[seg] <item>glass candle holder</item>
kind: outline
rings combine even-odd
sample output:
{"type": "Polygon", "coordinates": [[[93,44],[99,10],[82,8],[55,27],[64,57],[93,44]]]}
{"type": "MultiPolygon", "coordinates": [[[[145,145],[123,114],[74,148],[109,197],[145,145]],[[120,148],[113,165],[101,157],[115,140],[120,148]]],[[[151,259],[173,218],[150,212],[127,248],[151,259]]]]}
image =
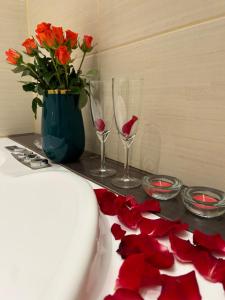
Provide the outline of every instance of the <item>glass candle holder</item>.
{"type": "Polygon", "coordinates": [[[145,176],[142,181],[142,185],[145,192],[150,196],[156,199],[161,200],[168,200],[173,198],[177,196],[182,186],[182,182],[178,179],[174,177],[165,175],[153,175],[149,176],[145,176]]]}
{"type": "Polygon", "coordinates": [[[196,215],[206,218],[211,218],[219,216],[225,213],[225,193],[222,191],[213,188],[205,187],[201,187],[195,186],[197,187],[189,187],[185,188],[182,192],[182,196],[183,202],[185,206],[188,210],[196,215]]]}

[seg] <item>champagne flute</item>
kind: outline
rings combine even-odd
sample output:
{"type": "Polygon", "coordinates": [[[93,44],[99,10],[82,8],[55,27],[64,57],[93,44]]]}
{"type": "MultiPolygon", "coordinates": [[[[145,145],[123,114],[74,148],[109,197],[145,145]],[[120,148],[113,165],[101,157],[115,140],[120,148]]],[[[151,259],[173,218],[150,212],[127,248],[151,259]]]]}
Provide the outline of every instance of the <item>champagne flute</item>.
{"type": "Polygon", "coordinates": [[[90,100],[92,121],[96,131],[96,133],[101,145],[101,160],[100,167],[96,169],[90,170],[90,172],[93,176],[102,177],[108,177],[114,175],[117,171],[106,166],[105,157],[105,143],[110,133],[113,118],[112,95],[112,87],[111,80],[99,80],[97,81],[90,81],[89,89],[90,95],[90,100]]]}
{"type": "Polygon", "coordinates": [[[112,83],[113,100],[114,114],[117,128],[120,138],[123,143],[125,151],[125,155],[124,170],[122,177],[116,177],[112,179],[112,184],[118,187],[123,188],[133,188],[137,187],[141,184],[141,180],[137,178],[130,176],[129,169],[129,157],[130,149],[134,141],[136,135],[139,118],[137,114],[139,107],[138,103],[140,103],[141,99],[141,94],[142,80],[118,79],[113,78],[112,83]]]}

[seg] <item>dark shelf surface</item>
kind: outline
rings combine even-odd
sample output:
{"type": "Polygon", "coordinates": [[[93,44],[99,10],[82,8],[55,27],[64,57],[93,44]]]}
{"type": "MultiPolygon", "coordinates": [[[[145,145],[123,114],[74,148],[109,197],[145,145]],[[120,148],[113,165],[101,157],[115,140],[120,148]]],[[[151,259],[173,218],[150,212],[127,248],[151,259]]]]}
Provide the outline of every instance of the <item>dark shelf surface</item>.
{"type": "MultiPolygon", "coordinates": [[[[190,227],[190,231],[197,229],[209,234],[220,233],[225,239],[225,215],[216,218],[210,219],[206,219],[198,217],[186,210],[183,204],[180,196],[179,195],[175,198],[170,200],[164,201],[160,201],[161,207],[161,211],[159,215],[167,219],[171,220],[175,220],[179,219],[183,222],[188,223],[190,227]]],[[[111,184],[111,177],[100,179],[102,178],[93,177],[90,173],[90,169],[93,169],[99,167],[100,161],[100,156],[96,154],[85,151],[79,161],[71,163],[62,164],[62,166],[80,175],[85,178],[90,180],[95,183],[107,188],[114,192],[118,193],[122,195],[126,195],[131,194],[135,196],[138,202],[142,202],[146,199],[148,199],[148,195],[143,191],[142,187],[135,188],[130,190],[122,189],[116,187],[111,184]]],[[[35,139],[40,138],[40,135],[32,133],[27,133],[27,134],[8,136],[13,140],[27,147],[40,154],[44,155],[42,151],[38,150],[33,143],[35,139]]],[[[123,169],[123,165],[119,162],[107,158],[107,165],[117,170],[117,174],[122,174],[123,169]]],[[[143,171],[132,167],[130,169],[131,175],[136,177],[141,178],[145,175],[148,175],[149,173],[143,171]]]]}

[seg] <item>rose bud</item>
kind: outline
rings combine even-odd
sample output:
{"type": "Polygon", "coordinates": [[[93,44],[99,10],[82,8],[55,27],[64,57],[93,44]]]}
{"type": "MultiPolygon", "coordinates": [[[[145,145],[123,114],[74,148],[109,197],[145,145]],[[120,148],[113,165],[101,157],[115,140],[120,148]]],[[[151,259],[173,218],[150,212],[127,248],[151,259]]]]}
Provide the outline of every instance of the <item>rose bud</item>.
{"type": "Polygon", "coordinates": [[[77,48],[78,35],[79,34],[71,31],[72,30],[67,30],[66,33],[66,42],[69,42],[70,43],[70,47],[73,49],[77,48]]]}
{"type": "Polygon", "coordinates": [[[56,49],[55,54],[55,56],[60,64],[65,65],[70,61],[70,52],[69,52],[67,47],[65,46],[60,46],[56,49]]]}
{"type": "Polygon", "coordinates": [[[84,35],[83,40],[83,42],[81,46],[80,47],[83,52],[90,52],[93,48],[92,43],[93,37],[88,35],[84,35]]]}
{"type": "Polygon", "coordinates": [[[29,55],[32,55],[37,48],[37,45],[34,39],[35,38],[30,38],[26,39],[22,44],[22,47],[23,45],[26,49],[26,53],[29,55]]]}
{"type": "Polygon", "coordinates": [[[5,52],[5,53],[7,57],[7,59],[6,59],[8,63],[15,65],[19,65],[22,61],[22,55],[20,53],[13,49],[9,49],[9,50],[5,52]]]}
{"type": "Polygon", "coordinates": [[[50,30],[51,26],[51,25],[52,24],[43,22],[39,24],[38,23],[36,30],[34,31],[38,34],[47,31],[45,30],[50,30]]]}
{"type": "Polygon", "coordinates": [[[54,27],[53,25],[52,30],[52,34],[54,35],[55,41],[58,45],[62,45],[64,42],[64,35],[62,27],[54,27]]]}

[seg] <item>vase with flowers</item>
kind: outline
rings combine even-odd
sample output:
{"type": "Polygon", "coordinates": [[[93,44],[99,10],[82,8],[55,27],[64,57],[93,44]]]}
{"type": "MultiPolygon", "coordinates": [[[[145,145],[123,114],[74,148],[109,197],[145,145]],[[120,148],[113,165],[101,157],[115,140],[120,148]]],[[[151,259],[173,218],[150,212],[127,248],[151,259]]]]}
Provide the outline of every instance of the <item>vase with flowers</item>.
{"type": "Polygon", "coordinates": [[[66,162],[76,160],[80,157],[84,150],[85,139],[83,121],[81,112],[81,108],[85,106],[88,98],[88,82],[87,77],[83,75],[81,70],[86,54],[93,49],[92,43],[93,39],[91,35],[86,35],[80,40],[77,33],[70,30],[64,31],[62,27],[56,27],[49,23],[42,22],[36,26],[36,37],[27,38],[22,44],[25,48],[24,54],[28,56],[28,62],[25,61],[23,55],[18,51],[11,49],[5,52],[7,57],[7,62],[16,66],[12,71],[15,73],[21,73],[21,77],[30,77],[30,80],[24,80],[20,81],[25,92],[32,92],[36,94],[32,102],[32,110],[36,119],[37,113],[37,108],[42,106],[42,143],[43,149],[48,158],[55,162],[66,162]],[[78,48],[82,53],[80,62],[77,68],[73,65],[72,52],[78,48]]]}

